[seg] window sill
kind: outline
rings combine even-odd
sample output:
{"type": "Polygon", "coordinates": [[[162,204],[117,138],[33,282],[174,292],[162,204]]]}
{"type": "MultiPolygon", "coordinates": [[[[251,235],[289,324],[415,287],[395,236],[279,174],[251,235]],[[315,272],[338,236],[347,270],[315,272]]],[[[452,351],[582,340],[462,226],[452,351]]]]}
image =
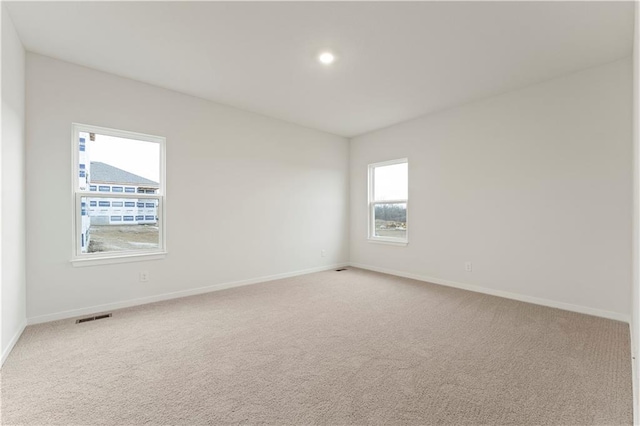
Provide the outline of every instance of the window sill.
{"type": "Polygon", "coordinates": [[[398,241],[388,240],[373,238],[369,238],[366,240],[370,243],[383,244],[387,245],[402,246],[406,246],[408,245],[408,241],[398,241]]]}
{"type": "Polygon", "coordinates": [[[154,253],[134,254],[111,256],[80,258],[72,259],[71,262],[74,267],[80,267],[101,265],[134,262],[157,260],[164,259],[168,252],[152,252],[154,253]]]}

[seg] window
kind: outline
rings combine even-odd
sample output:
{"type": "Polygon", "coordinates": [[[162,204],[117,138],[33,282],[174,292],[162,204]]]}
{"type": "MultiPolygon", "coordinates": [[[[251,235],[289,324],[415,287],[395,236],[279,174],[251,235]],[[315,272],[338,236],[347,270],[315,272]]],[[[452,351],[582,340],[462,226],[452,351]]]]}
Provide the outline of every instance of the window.
{"type": "Polygon", "coordinates": [[[129,261],[145,256],[160,257],[166,252],[164,211],[165,207],[165,138],[79,124],[73,124],[73,158],[74,226],[72,262],[76,265],[87,265],[96,263],[129,261]],[[134,206],[145,207],[144,215],[134,215],[135,210],[122,210],[134,206]],[[87,209],[86,206],[99,206],[103,209],[87,209]]]}
{"type": "Polygon", "coordinates": [[[408,159],[400,159],[369,165],[369,222],[368,231],[370,240],[389,243],[408,244],[408,223],[407,219],[408,201],[408,159]]]}

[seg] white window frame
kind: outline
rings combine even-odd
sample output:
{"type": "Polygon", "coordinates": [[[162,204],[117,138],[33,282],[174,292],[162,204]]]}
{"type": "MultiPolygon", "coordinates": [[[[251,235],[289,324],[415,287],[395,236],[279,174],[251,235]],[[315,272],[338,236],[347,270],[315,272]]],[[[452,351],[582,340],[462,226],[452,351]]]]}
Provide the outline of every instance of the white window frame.
{"type": "Polygon", "coordinates": [[[405,199],[378,201],[374,201],[375,179],[375,169],[379,167],[389,166],[399,164],[407,164],[407,169],[409,166],[407,157],[383,162],[368,164],[368,241],[371,242],[403,246],[407,246],[409,239],[409,198],[405,199]],[[393,204],[395,203],[402,203],[406,204],[406,231],[405,238],[381,237],[375,235],[375,206],[379,204],[393,204]]]}
{"type": "Polygon", "coordinates": [[[72,123],[72,165],[71,169],[72,175],[72,200],[73,204],[72,223],[72,248],[71,261],[74,266],[88,266],[102,264],[152,260],[164,258],[167,254],[166,241],[166,138],[164,137],[77,123],[72,123]],[[128,193],[124,192],[115,194],[111,192],[90,191],[87,184],[87,190],[80,190],[79,181],[79,136],[81,132],[91,133],[128,139],[157,143],[159,147],[159,165],[160,169],[159,186],[157,194],[128,193]],[[158,215],[159,245],[158,249],[117,252],[82,253],[80,240],[82,231],[81,208],[81,201],[83,197],[92,198],[114,198],[114,194],[118,198],[145,199],[158,199],[158,215]]]}

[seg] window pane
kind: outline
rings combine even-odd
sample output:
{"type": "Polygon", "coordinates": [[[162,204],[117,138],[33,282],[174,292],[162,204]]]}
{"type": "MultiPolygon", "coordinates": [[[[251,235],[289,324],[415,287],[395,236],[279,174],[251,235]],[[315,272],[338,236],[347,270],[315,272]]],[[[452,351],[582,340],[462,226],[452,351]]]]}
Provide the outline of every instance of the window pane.
{"type": "Polygon", "coordinates": [[[375,167],[374,172],[374,201],[397,200],[404,200],[408,199],[408,167],[407,163],[403,163],[394,165],[375,167]]]}
{"type": "Polygon", "coordinates": [[[80,190],[121,193],[140,193],[153,194],[158,193],[160,173],[160,144],[156,143],[104,135],[96,133],[80,132],[78,145],[79,153],[79,186],[80,190]]]}
{"type": "Polygon", "coordinates": [[[375,225],[374,229],[376,237],[388,237],[402,239],[406,239],[407,226],[406,213],[407,212],[406,203],[396,203],[392,204],[378,204],[374,205],[374,217],[375,225]]]}
{"type": "Polygon", "coordinates": [[[116,252],[159,249],[158,209],[159,203],[158,199],[147,199],[140,201],[135,199],[81,197],[81,233],[80,240],[82,253],[116,252]]]}

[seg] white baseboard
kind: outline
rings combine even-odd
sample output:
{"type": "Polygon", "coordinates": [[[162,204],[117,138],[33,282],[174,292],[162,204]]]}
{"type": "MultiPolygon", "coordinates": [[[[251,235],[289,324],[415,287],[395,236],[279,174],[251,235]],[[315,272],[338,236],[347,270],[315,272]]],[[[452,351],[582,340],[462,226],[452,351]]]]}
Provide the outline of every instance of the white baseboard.
{"type": "MultiPolygon", "coordinates": [[[[395,270],[352,262],[335,264],[302,270],[219,284],[209,286],[134,299],[48,314],[29,318],[26,320],[28,325],[36,324],[118,309],[167,300],[201,294],[220,290],[265,282],[349,266],[412,279],[466,290],[556,308],[630,323],[629,315],[561,302],[493,289],[480,286],[403,272],[395,270]]],[[[15,337],[16,341],[22,331],[15,337]]],[[[3,352],[3,361],[5,356],[3,352]]]]}
{"type": "Polygon", "coordinates": [[[2,353],[0,361],[0,369],[4,363],[13,349],[15,345],[24,331],[27,325],[26,319],[19,327],[17,331],[10,341],[7,347],[2,353]]]}
{"type": "Polygon", "coordinates": [[[226,289],[255,284],[302,275],[334,269],[342,267],[348,266],[348,263],[335,264],[291,272],[225,283],[222,283],[209,286],[146,297],[99,305],[78,309],[65,311],[33,317],[26,319],[29,325],[42,323],[65,319],[108,311],[146,304],[173,299],[207,293],[226,289]]]}
{"type": "Polygon", "coordinates": [[[640,425],[639,412],[639,406],[638,387],[639,381],[637,364],[634,341],[633,335],[634,335],[630,322],[630,335],[631,357],[632,383],[633,410],[632,412],[633,420],[633,425],[640,425]]]}
{"type": "Polygon", "coordinates": [[[550,300],[536,297],[492,289],[480,286],[451,281],[438,278],[418,275],[405,272],[351,262],[350,266],[373,271],[417,280],[466,290],[506,298],[530,303],[575,312],[630,323],[630,317],[629,315],[588,307],[550,300]]]}
{"type": "Polygon", "coordinates": [[[629,321],[629,341],[631,344],[631,392],[633,396],[633,425],[640,425],[640,413],[638,413],[638,380],[640,377],[638,377],[638,363],[636,359],[636,348],[633,336],[634,336],[633,327],[633,321],[629,321]]]}

